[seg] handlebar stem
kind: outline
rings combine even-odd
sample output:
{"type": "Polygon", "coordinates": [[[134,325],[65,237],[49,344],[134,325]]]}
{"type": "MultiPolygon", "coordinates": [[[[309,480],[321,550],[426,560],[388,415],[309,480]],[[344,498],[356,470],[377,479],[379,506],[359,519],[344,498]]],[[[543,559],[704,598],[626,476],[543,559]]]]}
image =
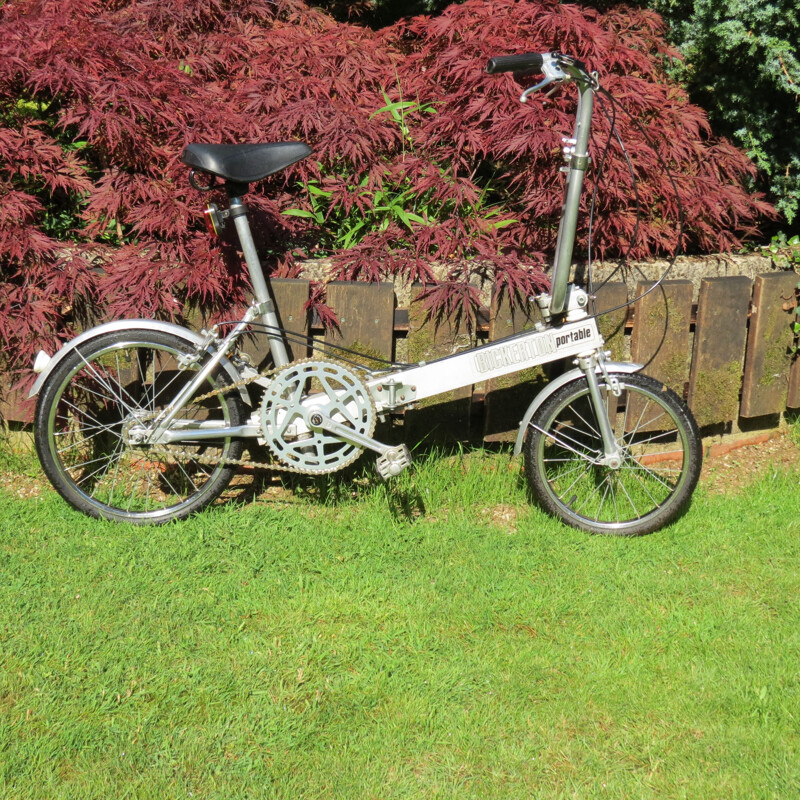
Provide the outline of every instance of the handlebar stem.
{"type": "Polygon", "coordinates": [[[593,93],[596,87],[596,79],[574,64],[563,61],[560,65],[578,85],[579,95],[573,139],[574,144],[568,157],[567,177],[551,280],[551,295],[550,312],[556,317],[565,311],[568,284],[575,239],[580,199],[586,167],[589,161],[588,146],[593,108],[593,93]]]}

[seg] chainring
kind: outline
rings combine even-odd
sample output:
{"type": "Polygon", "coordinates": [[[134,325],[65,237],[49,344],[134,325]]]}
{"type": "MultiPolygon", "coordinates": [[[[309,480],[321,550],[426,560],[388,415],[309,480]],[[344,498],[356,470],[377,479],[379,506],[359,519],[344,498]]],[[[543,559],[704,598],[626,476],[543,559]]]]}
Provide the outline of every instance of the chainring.
{"type": "Polygon", "coordinates": [[[309,419],[314,411],[345,425],[360,434],[371,437],[376,423],[376,411],[373,399],[368,389],[355,373],[334,362],[317,359],[310,359],[293,363],[276,372],[262,399],[260,414],[262,434],[271,451],[285,464],[297,471],[309,474],[322,474],[336,471],[353,462],[361,454],[361,448],[330,433],[311,426],[309,419]]]}

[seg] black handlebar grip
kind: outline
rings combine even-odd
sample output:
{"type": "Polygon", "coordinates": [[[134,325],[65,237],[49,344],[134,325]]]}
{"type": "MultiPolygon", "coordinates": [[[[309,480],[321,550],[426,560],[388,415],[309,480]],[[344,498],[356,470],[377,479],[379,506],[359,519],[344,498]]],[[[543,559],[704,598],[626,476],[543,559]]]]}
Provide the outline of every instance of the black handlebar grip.
{"type": "Polygon", "coordinates": [[[527,53],[516,55],[494,57],[489,60],[486,67],[486,73],[493,74],[504,72],[537,72],[541,70],[543,63],[543,58],[541,53],[527,53]]]}

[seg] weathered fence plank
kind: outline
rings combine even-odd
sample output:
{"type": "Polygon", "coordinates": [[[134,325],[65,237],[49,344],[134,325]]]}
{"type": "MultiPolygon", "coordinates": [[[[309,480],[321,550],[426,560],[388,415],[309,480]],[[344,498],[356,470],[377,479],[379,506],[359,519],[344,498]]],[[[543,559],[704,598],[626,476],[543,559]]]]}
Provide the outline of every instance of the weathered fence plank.
{"type": "Polygon", "coordinates": [[[597,318],[598,327],[606,342],[606,347],[612,354],[612,359],[618,361],[625,361],[625,325],[629,308],[624,304],[628,301],[627,286],[623,283],[605,283],[594,292],[596,313],[602,315],[597,318]]]}
{"type": "Polygon", "coordinates": [[[276,279],[271,282],[281,326],[287,330],[300,335],[301,341],[294,341],[289,335],[288,349],[290,359],[304,358],[308,353],[309,348],[307,341],[303,342],[301,337],[307,337],[309,333],[309,313],[306,307],[309,297],[309,281],[304,279],[276,279]]]}
{"type": "Polygon", "coordinates": [[[688,402],[700,427],[737,420],[739,408],[739,398],[746,341],[747,322],[752,288],[751,278],[743,276],[703,278],[700,285],[689,386],[688,402]]]}
{"type": "Polygon", "coordinates": [[[786,404],[788,408],[795,410],[800,408],[800,359],[795,359],[792,364],[790,373],[786,404]]]}
{"type": "MultiPolygon", "coordinates": [[[[467,386],[422,401],[417,408],[407,410],[404,415],[404,437],[407,442],[445,443],[468,440],[471,434],[472,386],[467,386]]],[[[412,288],[412,299],[409,312],[408,355],[409,362],[429,361],[469,349],[476,343],[462,322],[428,320],[426,311],[419,299],[422,289],[420,285],[412,288]]]]}
{"type": "MultiPolygon", "coordinates": [[[[286,346],[291,360],[303,358],[308,354],[308,344],[301,339],[309,334],[309,315],[305,307],[309,297],[309,281],[304,279],[272,279],[271,284],[281,326],[289,331],[299,335],[295,337],[290,336],[286,346]]],[[[242,350],[253,358],[254,363],[261,369],[270,368],[272,364],[268,339],[262,329],[255,329],[259,332],[244,337],[242,350]]]]}
{"type": "MultiPolygon", "coordinates": [[[[659,287],[647,294],[647,290],[652,286],[652,282],[638,282],[636,296],[642,298],[637,302],[631,339],[631,360],[644,365],[644,373],[661,381],[683,398],[689,367],[688,352],[693,286],[688,280],[663,281],[659,287]]],[[[625,418],[627,426],[636,426],[639,431],[658,431],[663,420],[657,418],[650,420],[647,404],[640,398],[631,398],[625,418]]]]}
{"type": "MultiPolygon", "coordinates": [[[[484,401],[484,440],[488,442],[510,441],[514,438],[517,427],[526,409],[535,395],[547,383],[543,367],[536,367],[486,382],[484,401]]],[[[541,313],[535,303],[515,304],[511,306],[506,293],[493,297],[490,311],[489,340],[494,341],[532,328],[541,318],[541,313]]]]}
{"type": "Polygon", "coordinates": [[[793,272],[762,273],[756,277],[745,362],[740,414],[744,417],[754,417],[780,413],[786,406],[789,373],[792,361],[791,348],[793,337],[792,327],[793,313],[783,309],[784,301],[793,297],[798,276],[793,272]]]}
{"type": "MultiPolygon", "coordinates": [[[[786,402],[787,408],[794,410],[800,408],[800,358],[795,355],[793,359],[789,377],[789,383],[786,402]]],[[[800,319],[797,313],[798,309],[789,312],[793,313],[792,323],[800,319]]],[[[797,290],[800,284],[796,284],[795,293],[795,298],[789,301],[790,306],[797,301],[797,290]]],[[[796,345],[798,341],[798,336],[793,336],[793,345],[796,345]]]]}
{"type": "MultiPolygon", "coordinates": [[[[798,275],[787,271],[759,275],[754,288],[752,315],[748,334],[750,278],[736,276],[705,278],[701,281],[693,348],[690,355],[691,284],[687,281],[668,281],[650,295],[640,297],[650,284],[640,283],[630,339],[626,336],[627,309],[621,308],[609,314],[602,312],[626,304],[627,290],[623,283],[610,283],[596,290],[597,321],[615,360],[647,362],[646,371],[682,394],[688,380],[688,401],[702,427],[729,423],[740,417],[768,416],[800,407],[800,362],[792,357],[793,297],[798,275]]],[[[470,348],[488,332],[482,325],[471,336],[463,325],[430,321],[421,302],[411,302],[407,326],[404,313],[397,317],[392,284],[333,283],[328,286],[328,302],[340,318],[340,327],[325,333],[325,342],[347,346],[366,356],[393,358],[395,336],[408,335],[408,361],[431,360],[470,348]]],[[[484,402],[473,405],[472,386],[430,399],[406,413],[405,436],[409,442],[423,440],[454,441],[469,438],[472,423],[488,442],[512,439],[525,408],[546,380],[543,367],[477,385],[477,399],[484,402]],[[478,420],[474,413],[482,408],[483,418],[478,420]]],[[[310,283],[305,280],[273,280],[272,285],[282,326],[299,335],[299,341],[289,341],[291,359],[306,357],[310,349],[302,339],[312,331],[317,334],[306,308],[310,283]]],[[[488,337],[491,342],[531,328],[540,317],[536,305],[511,307],[504,297],[494,299],[489,314],[488,337]]],[[[0,392],[0,420],[30,422],[33,403],[11,391],[7,377],[5,391],[0,392]]],[[[244,348],[262,368],[269,367],[267,338],[262,335],[245,340],[244,348]]],[[[203,327],[200,314],[190,314],[190,326],[203,327]]],[[[416,301],[420,288],[411,291],[416,301]]]]}
{"type": "Polygon", "coordinates": [[[645,365],[645,373],[661,381],[682,397],[689,367],[688,352],[693,286],[689,280],[663,281],[660,287],[642,297],[653,284],[649,282],[638,282],[637,297],[641,297],[637,304],[631,340],[631,360],[645,365]]]}
{"type": "Polygon", "coordinates": [[[395,298],[393,284],[384,283],[330,282],[327,288],[327,303],[335,312],[339,321],[339,328],[329,329],[325,335],[325,342],[348,348],[365,356],[391,360],[393,355],[395,298]]]}

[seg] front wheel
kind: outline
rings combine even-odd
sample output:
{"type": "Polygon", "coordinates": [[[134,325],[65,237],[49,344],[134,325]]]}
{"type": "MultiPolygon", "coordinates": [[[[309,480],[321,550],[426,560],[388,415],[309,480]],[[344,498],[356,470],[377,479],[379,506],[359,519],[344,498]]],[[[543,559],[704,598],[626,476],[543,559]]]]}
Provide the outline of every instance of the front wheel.
{"type": "MultiPolygon", "coordinates": [[[[153,419],[194,375],[198,365],[183,365],[180,357],[192,352],[192,345],[174,334],[143,329],[106,333],[85,341],[65,356],[49,376],[39,396],[35,416],[35,443],[42,467],[55,489],[75,508],[91,516],[141,524],[165,522],[185,517],[205,507],[222,493],[236,470],[227,462],[242,457],[243,440],[231,438],[182,440],[172,445],[153,446],[137,445],[131,430],[153,419]]],[[[230,384],[230,378],[218,367],[183,408],[178,419],[188,425],[206,421],[219,426],[240,425],[245,421],[244,405],[234,390],[220,395],[214,392],[230,384]]]]}
{"type": "Polygon", "coordinates": [[[531,420],[524,448],[526,476],[533,496],[542,507],[571,526],[594,533],[621,535],[641,535],[657,530],[676,518],[688,502],[699,478],[702,461],[700,433],[689,409],[677,395],[660,382],[641,374],[616,374],[609,377],[617,380],[622,394],[614,396],[606,380],[599,376],[601,393],[615,437],[621,449],[621,465],[615,468],[602,464],[603,441],[586,379],[577,379],[558,390],[541,405],[531,420]]]}

